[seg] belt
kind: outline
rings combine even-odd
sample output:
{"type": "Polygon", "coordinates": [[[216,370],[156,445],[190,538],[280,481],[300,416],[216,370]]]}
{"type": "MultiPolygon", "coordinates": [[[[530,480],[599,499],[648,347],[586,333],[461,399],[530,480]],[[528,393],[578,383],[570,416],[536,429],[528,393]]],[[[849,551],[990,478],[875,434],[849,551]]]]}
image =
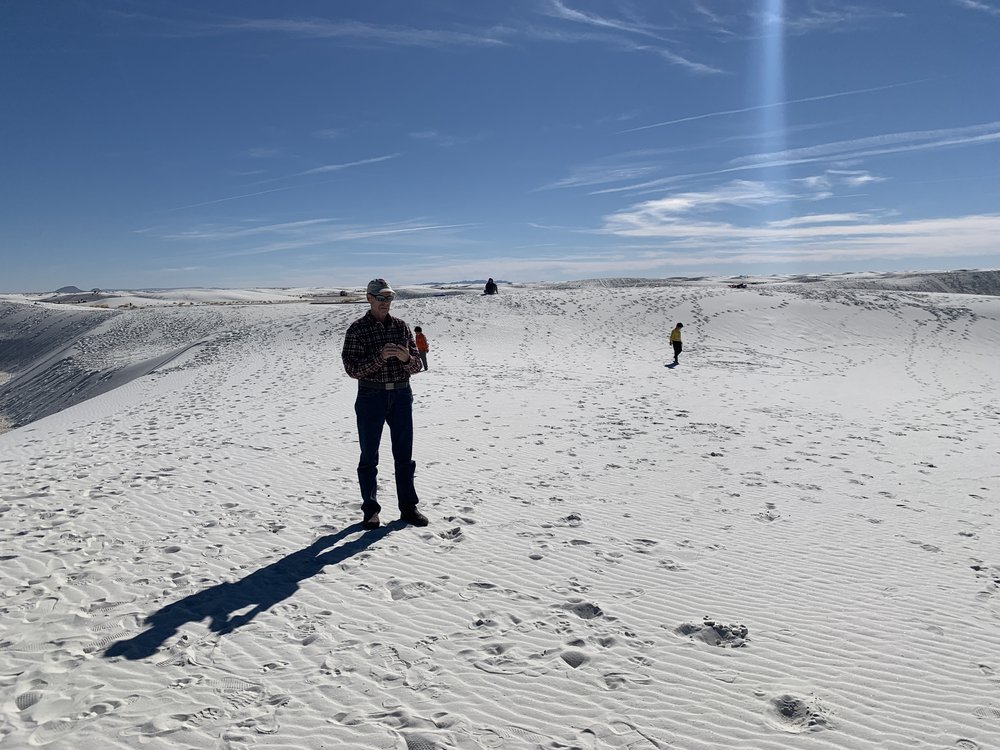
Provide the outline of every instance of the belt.
{"type": "Polygon", "coordinates": [[[391,382],[377,382],[373,381],[359,380],[358,383],[361,388],[380,390],[397,390],[409,388],[409,381],[391,382]]]}

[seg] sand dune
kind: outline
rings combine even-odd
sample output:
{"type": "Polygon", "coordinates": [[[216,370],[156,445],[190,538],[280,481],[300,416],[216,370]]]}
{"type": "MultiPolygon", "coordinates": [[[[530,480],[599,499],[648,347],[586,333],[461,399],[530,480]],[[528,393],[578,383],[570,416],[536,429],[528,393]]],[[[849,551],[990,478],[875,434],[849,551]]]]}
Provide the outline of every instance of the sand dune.
{"type": "MultiPolygon", "coordinates": [[[[52,310],[17,319],[30,340],[1,367],[14,376],[0,392],[0,413],[26,424],[0,436],[0,518],[3,539],[0,746],[66,748],[678,748],[987,748],[1000,746],[1000,554],[996,510],[1000,484],[1000,297],[851,288],[831,283],[768,283],[737,290],[716,282],[649,284],[630,281],[505,288],[500,296],[420,296],[398,302],[396,313],[429,334],[431,370],[414,377],[417,484],[432,526],[360,531],[352,384],[339,360],[343,333],[360,306],[310,304],[160,307],[116,313],[52,310]],[[667,368],[665,335],[677,320],[685,323],[685,351],[677,368],[667,368]],[[95,372],[120,385],[93,397],[95,372]],[[18,393],[37,406],[22,415],[18,393]]],[[[10,302],[0,314],[26,316],[24,302],[10,302]]],[[[391,476],[383,464],[383,492],[391,497],[391,476]]]]}

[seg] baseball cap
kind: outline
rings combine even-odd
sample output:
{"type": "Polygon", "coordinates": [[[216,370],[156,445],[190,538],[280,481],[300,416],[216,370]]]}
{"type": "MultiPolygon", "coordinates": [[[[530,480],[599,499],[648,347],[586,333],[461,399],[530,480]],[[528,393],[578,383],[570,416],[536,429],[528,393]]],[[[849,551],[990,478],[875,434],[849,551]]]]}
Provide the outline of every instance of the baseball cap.
{"type": "Polygon", "coordinates": [[[375,295],[379,294],[388,293],[395,294],[394,291],[386,280],[381,278],[377,278],[370,281],[367,286],[367,294],[375,295]]]}

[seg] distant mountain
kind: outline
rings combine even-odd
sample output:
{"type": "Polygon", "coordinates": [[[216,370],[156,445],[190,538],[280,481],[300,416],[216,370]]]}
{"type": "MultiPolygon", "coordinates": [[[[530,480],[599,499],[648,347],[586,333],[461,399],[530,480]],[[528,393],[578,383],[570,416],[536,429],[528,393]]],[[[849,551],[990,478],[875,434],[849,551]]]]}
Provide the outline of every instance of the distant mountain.
{"type": "Polygon", "coordinates": [[[75,294],[82,293],[85,291],[75,286],[66,286],[55,290],[55,294],[75,294]]]}

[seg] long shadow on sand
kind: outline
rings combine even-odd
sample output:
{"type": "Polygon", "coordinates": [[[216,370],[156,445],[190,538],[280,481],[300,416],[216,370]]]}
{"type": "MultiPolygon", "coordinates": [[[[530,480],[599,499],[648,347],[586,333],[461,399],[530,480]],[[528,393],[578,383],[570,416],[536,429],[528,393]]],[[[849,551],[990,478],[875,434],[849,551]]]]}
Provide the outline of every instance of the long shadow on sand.
{"type": "Polygon", "coordinates": [[[347,559],[380,540],[393,530],[393,525],[369,531],[354,541],[333,547],[351,533],[362,530],[360,522],[335,534],[324,536],[308,547],[287,556],[235,582],[222,583],[167,605],[144,620],[151,628],[133,637],[113,643],[103,654],[107,657],[123,656],[132,661],[152,656],[184,624],[209,619],[210,631],[227,634],[249,623],[260,613],[292,595],[298,590],[300,582],[313,576],[327,566],[347,559]],[[251,606],[251,610],[239,615],[232,614],[251,606]]]}

